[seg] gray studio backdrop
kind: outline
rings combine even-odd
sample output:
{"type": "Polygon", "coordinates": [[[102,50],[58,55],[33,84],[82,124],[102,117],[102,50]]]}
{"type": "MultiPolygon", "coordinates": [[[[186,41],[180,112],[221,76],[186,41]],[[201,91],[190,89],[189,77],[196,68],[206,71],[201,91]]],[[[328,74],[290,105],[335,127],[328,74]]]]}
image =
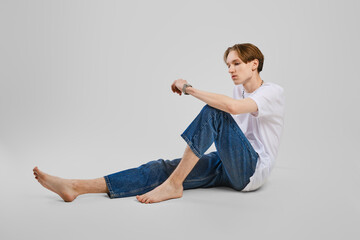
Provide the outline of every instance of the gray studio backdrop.
{"type": "Polygon", "coordinates": [[[359,217],[360,160],[357,153],[359,148],[359,69],[360,40],[358,28],[359,1],[8,1],[0,0],[0,176],[3,202],[0,219],[3,224],[13,211],[15,199],[32,199],[40,188],[32,177],[32,167],[37,166],[50,173],[71,178],[93,178],[159,158],[171,159],[181,157],[186,144],[179,136],[205,104],[194,98],[172,94],[170,84],[177,78],[187,79],[194,87],[207,91],[232,95],[233,84],[223,60],[224,50],[236,43],[251,42],[259,47],[265,55],[264,69],[260,76],[266,81],[273,82],[284,87],[286,95],[286,109],[285,128],[276,165],[268,191],[283,183],[293,195],[293,206],[300,211],[320,209],[315,216],[324,221],[332,236],[346,234],[353,237],[355,220],[359,217]]]}

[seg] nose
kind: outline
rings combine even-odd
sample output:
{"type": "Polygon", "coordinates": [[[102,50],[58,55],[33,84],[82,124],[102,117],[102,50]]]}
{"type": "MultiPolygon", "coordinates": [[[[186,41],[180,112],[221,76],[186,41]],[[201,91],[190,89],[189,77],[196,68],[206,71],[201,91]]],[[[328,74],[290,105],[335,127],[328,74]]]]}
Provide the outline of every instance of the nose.
{"type": "Polygon", "coordinates": [[[234,67],[232,66],[230,66],[228,70],[229,73],[233,73],[234,71],[234,67]]]}

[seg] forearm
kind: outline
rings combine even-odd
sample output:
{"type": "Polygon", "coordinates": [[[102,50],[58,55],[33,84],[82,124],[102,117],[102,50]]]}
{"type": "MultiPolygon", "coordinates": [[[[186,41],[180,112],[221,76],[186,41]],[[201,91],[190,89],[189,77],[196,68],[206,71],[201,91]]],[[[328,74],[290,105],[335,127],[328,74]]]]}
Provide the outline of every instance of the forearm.
{"type": "Polygon", "coordinates": [[[192,87],[189,87],[185,90],[188,94],[193,96],[206,103],[210,106],[221,110],[232,114],[233,113],[234,105],[236,104],[236,100],[232,98],[225,95],[207,92],[196,89],[192,87]]]}
{"type": "MultiPolygon", "coordinates": [[[[238,99],[234,99],[225,95],[207,92],[196,89],[192,87],[186,87],[186,93],[193,96],[206,103],[210,106],[228,113],[235,115],[245,113],[257,112],[258,108],[256,103],[252,98],[238,99]]],[[[172,91],[177,94],[182,95],[182,91],[185,83],[187,85],[187,80],[179,79],[174,81],[174,82],[171,86],[172,91]]]]}

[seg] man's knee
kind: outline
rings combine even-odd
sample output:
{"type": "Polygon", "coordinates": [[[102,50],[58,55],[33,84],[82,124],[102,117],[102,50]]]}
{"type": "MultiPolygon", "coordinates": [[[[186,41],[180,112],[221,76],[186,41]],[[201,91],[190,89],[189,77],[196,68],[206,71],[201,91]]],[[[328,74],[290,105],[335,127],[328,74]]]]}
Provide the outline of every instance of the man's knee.
{"type": "Polygon", "coordinates": [[[211,114],[211,113],[219,111],[218,109],[212,107],[207,104],[202,108],[201,113],[204,114],[211,114]]]}

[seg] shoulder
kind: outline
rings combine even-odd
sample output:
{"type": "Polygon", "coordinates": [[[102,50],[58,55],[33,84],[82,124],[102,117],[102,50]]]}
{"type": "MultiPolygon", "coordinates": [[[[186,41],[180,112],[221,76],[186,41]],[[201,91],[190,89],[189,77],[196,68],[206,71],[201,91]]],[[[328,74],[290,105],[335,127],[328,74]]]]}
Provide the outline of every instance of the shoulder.
{"type": "Polygon", "coordinates": [[[262,89],[267,90],[265,91],[270,91],[282,94],[284,93],[284,88],[281,86],[275,83],[269,82],[264,82],[263,87],[262,85],[262,89]]]}
{"type": "Polygon", "coordinates": [[[274,83],[268,82],[263,82],[265,83],[252,94],[253,97],[264,97],[270,99],[279,98],[283,98],[284,96],[284,88],[279,85],[274,83]]]}
{"type": "Polygon", "coordinates": [[[264,82],[264,84],[253,93],[250,97],[251,98],[255,101],[258,107],[258,116],[262,116],[263,117],[267,116],[282,115],[284,106],[285,104],[284,89],[279,85],[274,83],[268,82],[264,82]]]}

